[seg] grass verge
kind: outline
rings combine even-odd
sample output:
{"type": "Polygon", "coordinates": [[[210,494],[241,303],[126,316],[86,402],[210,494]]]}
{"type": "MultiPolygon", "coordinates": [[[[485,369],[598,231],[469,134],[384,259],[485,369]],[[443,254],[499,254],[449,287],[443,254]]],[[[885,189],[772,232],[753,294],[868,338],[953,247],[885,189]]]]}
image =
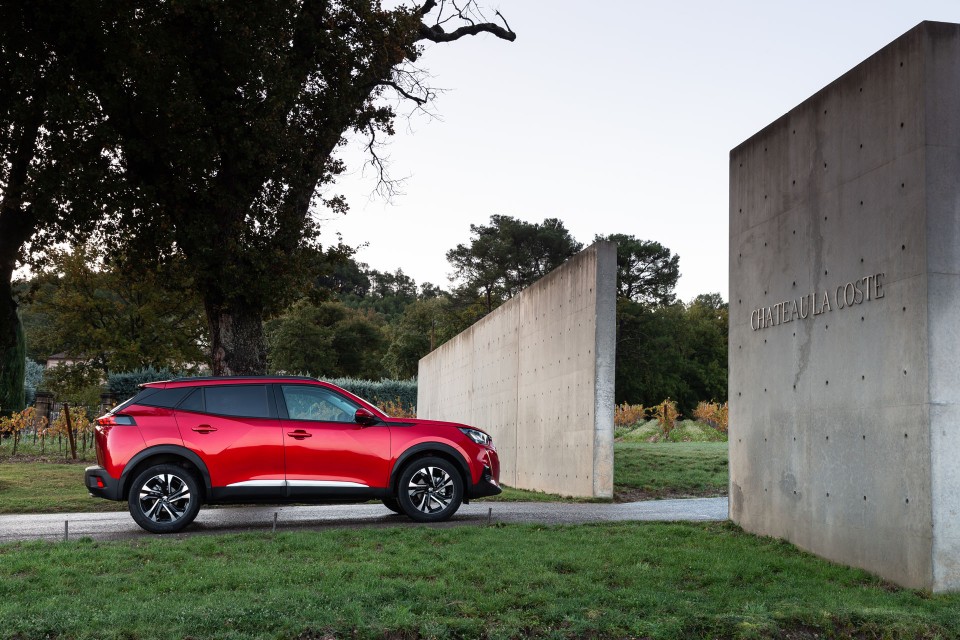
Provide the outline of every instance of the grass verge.
{"type": "Polygon", "coordinates": [[[6,463],[0,463],[0,514],[90,512],[116,511],[125,509],[125,503],[91,498],[83,482],[83,472],[88,463],[76,464],[62,464],[31,462],[27,463],[6,463]]]}
{"type": "Polygon", "coordinates": [[[616,500],[621,501],[685,497],[701,497],[727,495],[728,487],[728,442],[694,442],[672,443],[620,442],[615,444],[614,482],[616,500]]]}
{"type": "Polygon", "coordinates": [[[896,588],[861,571],[830,564],[779,541],[749,536],[730,524],[644,524],[636,523],[554,527],[520,526],[352,530],[153,539],[120,542],[20,543],[0,547],[0,637],[24,639],[56,637],[113,639],[128,638],[265,638],[311,640],[334,637],[379,638],[691,638],[812,638],[815,634],[862,638],[957,638],[960,633],[960,594],[938,596],[896,588]]]}

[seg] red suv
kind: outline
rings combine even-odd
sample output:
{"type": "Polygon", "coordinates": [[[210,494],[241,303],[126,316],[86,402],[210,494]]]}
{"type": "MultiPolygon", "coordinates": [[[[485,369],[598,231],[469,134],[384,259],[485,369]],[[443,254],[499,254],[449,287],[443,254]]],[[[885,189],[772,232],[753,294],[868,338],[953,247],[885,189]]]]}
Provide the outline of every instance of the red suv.
{"type": "Polygon", "coordinates": [[[425,523],[448,520],[468,499],[499,494],[499,459],[490,436],[481,430],[455,423],[389,417],[373,405],[335,385],[304,377],[234,377],[226,378],[184,378],[142,385],[140,392],[96,421],[97,466],[86,468],[85,483],[92,495],[118,501],[127,500],[132,517],[142,528],[155,533],[177,532],[194,520],[202,503],[360,502],[379,498],[388,509],[425,523]]]}

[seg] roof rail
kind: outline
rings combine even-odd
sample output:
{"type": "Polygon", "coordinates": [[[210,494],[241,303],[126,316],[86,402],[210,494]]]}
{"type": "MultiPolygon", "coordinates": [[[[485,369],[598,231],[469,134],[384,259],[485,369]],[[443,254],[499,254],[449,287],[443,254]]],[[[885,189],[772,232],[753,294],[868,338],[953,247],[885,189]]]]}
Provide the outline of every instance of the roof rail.
{"type": "Polygon", "coordinates": [[[228,381],[242,379],[279,379],[302,380],[309,380],[316,381],[317,378],[306,376],[280,375],[240,375],[236,376],[211,376],[189,377],[178,377],[167,381],[170,382],[195,381],[216,381],[223,380],[228,381]]]}

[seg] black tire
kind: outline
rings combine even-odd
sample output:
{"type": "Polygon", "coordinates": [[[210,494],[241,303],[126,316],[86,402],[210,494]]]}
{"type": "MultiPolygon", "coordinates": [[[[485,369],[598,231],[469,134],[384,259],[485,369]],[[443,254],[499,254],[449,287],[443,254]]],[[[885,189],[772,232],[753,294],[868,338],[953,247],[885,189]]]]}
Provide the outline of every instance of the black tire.
{"type": "Polygon", "coordinates": [[[201,496],[198,482],[192,473],[180,466],[172,464],[159,464],[146,469],[136,476],[129,490],[128,505],[131,516],[146,531],[159,534],[178,532],[191,523],[198,513],[201,505],[201,496]]]}
{"type": "Polygon", "coordinates": [[[393,497],[383,498],[381,503],[391,511],[397,514],[402,514],[404,513],[397,498],[393,497]]]}
{"type": "Polygon", "coordinates": [[[413,520],[420,522],[440,522],[449,519],[459,508],[462,502],[464,493],[463,481],[459,471],[452,463],[445,459],[437,457],[423,457],[413,461],[406,466],[400,477],[398,487],[398,502],[404,513],[413,520]]]}

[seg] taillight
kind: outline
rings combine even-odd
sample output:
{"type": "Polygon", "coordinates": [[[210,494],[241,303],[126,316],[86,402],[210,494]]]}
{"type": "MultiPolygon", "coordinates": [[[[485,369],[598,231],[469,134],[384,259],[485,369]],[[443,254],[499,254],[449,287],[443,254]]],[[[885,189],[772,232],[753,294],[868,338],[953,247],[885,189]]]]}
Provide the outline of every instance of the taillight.
{"type": "Polygon", "coordinates": [[[106,414],[96,420],[97,424],[104,427],[121,426],[134,426],[136,423],[133,417],[121,414],[112,415],[110,414],[106,414]]]}

